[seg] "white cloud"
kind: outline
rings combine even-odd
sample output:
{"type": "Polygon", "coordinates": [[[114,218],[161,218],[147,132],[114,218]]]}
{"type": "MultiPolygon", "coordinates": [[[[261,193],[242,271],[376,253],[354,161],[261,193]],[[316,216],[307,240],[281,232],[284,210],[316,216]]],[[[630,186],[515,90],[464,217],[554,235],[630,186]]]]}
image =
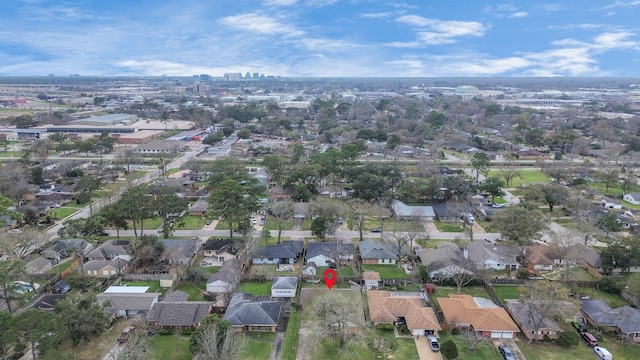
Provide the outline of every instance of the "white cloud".
{"type": "Polygon", "coordinates": [[[606,50],[620,48],[639,48],[639,43],[635,41],[627,40],[630,37],[634,36],[636,34],[629,32],[615,32],[613,33],[604,33],[594,38],[594,43],[592,46],[593,48],[601,50],[606,50]]]}
{"type": "Polygon", "coordinates": [[[378,13],[364,13],[360,15],[360,17],[367,18],[385,18],[390,16],[394,14],[391,12],[380,12],[378,13]]]}
{"type": "Polygon", "coordinates": [[[526,12],[520,11],[522,12],[516,12],[509,15],[507,16],[510,18],[523,18],[528,16],[528,13],[526,12]]]}
{"type": "Polygon", "coordinates": [[[522,18],[528,16],[528,13],[524,11],[519,11],[517,7],[511,4],[502,4],[494,7],[490,6],[485,7],[483,10],[484,13],[500,18],[522,18]]]}
{"type": "Polygon", "coordinates": [[[280,22],[273,18],[255,13],[250,13],[241,15],[229,16],[221,19],[220,23],[234,29],[261,34],[270,35],[303,36],[305,32],[297,29],[294,27],[280,22]]]}
{"type": "Polygon", "coordinates": [[[412,15],[405,15],[396,19],[397,22],[414,26],[418,29],[417,36],[418,40],[425,44],[446,44],[456,42],[458,37],[479,37],[483,36],[488,27],[485,27],[482,23],[473,21],[445,21],[425,18],[420,16],[412,15]]]}

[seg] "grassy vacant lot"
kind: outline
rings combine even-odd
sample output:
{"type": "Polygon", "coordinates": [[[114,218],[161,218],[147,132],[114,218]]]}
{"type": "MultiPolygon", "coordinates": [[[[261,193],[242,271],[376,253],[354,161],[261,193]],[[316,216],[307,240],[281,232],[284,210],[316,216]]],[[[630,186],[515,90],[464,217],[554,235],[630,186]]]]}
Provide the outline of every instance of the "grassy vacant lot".
{"type": "Polygon", "coordinates": [[[391,359],[418,360],[419,356],[413,338],[395,338],[393,332],[389,331],[372,331],[363,338],[363,340],[350,343],[346,345],[346,351],[340,351],[338,340],[333,338],[324,338],[314,347],[311,355],[311,359],[316,360],[324,360],[331,359],[335,360],[378,359],[391,359]],[[384,338],[391,349],[385,352],[377,350],[373,348],[373,343],[376,338],[384,338]]]}
{"type": "Polygon", "coordinates": [[[179,227],[175,226],[177,229],[192,230],[200,230],[206,223],[206,219],[200,216],[191,216],[187,215],[181,218],[182,222],[184,222],[184,225],[179,227]]]}
{"type": "Polygon", "coordinates": [[[375,271],[379,273],[382,279],[389,278],[408,278],[410,277],[403,268],[399,268],[395,265],[362,265],[362,271],[375,271]]]}
{"type": "Polygon", "coordinates": [[[299,312],[294,309],[290,314],[290,316],[283,343],[282,348],[281,356],[281,360],[296,360],[297,354],[301,316],[300,312],[299,312]]]}
{"type": "Polygon", "coordinates": [[[197,285],[192,283],[188,283],[184,282],[177,289],[189,294],[188,301],[204,301],[203,293],[205,290],[205,282],[197,285]]]}
{"type": "Polygon", "coordinates": [[[271,354],[272,349],[275,338],[275,333],[248,333],[246,336],[247,341],[247,345],[243,354],[242,359],[251,360],[268,360],[271,354]]]}
{"type": "MultiPolygon", "coordinates": [[[[513,188],[519,187],[522,185],[528,185],[534,183],[549,182],[548,177],[545,173],[539,170],[525,169],[520,170],[520,176],[513,179],[511,183],[508,187],[513,188]]],[[[500,170],[489,170],[489,177],[497,177],[504,181],[504,179],[502,178],[500,170]]]]}
{"type": "Polygon", "coordinates": [[[240,287],[239,292],[247,292],[251,293],[255,295],[271,295],[271,289],[272,281],[265,281],[263,282],[246,282],[241,284],[240,287]]]}
{"type": "MultiPolygon", "coordinates": [[[[458,351],[458,357],[455,359],[466,360],[497,360],[502,358],[497,349],[491,341],[484,341],[473,354],[469,353],[468,346],[466,342],[458,335],[453,335],[446,332],[440,332],[439,335],[440,336],[439,340],[440,344],[448,340],[452,340],[456,344],[458,351]]],[[[574,358],[568,357],[566,359],[572,359],[574,358]]],[[[529,360],[529,356],[525,358],[529,360]]]]}
{"type": "Polygon", "coordinates": [[[190,341],[188,336],[180,336],[178,331],[174,335],[155,335],[149,338],[150,344],[152,351],[153,358],[159,360],[190,360],[192,357],[189,347],[190,341]]]}
{"type": "Polygon", "coordinates": [[[438,221],[434,221],[434,223],[437,229],[442,232],[464,232],[466,228],[464,228],[457,223],[442,222],[438,221]]]}
{"type": "Polygon", "coordinates": [[[73,214],[78,211],[78,208],[62,207],[58,208],[56,208],[49,211],[48,214],[53,219],[63,219],[73,214]]]}

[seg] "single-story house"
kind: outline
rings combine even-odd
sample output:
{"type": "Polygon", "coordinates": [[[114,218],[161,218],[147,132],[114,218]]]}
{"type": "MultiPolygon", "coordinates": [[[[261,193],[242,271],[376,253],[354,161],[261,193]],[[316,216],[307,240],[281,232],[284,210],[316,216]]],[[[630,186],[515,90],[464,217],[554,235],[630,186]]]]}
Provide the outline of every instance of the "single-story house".
{"type": "Polygon", "coordinates": [[[256,250],[252,260],[254,264],[295,264],[296,261],[303,252],[304,241],[298,240],[291,240],[287,241],[284,241],[280,244],[265,246],[256,250]]]}
{"type": "Polygon", "coordinates": [[[633,204],[636,205],[640,205],[640,193],[629,193],[623,195],[623,200],[633,204]]]}
{"type": "Polygon", "coordinates": [[[472,266],[464,259],[462,250],[455,243],[449,242],[438,242],[435,249],[423,249],[417,252],[422,264],[427,266],[429,276],[432,281],[437,281],[449,278],[455,275],[465,273],[469,275],[473,275],[472,266]]]}
{"type": "Polygon", "coordinates": [[[521,302],[516,299],[507,299],[505,307],[522,330],[525,336],[530,340],[542,340],[546,334],[551,339],[557,339],[562,332],[564,332],[563,328],[551,317],[540,314],[536,307],[531,304],[521,302]]]}
{"type": "Polygon", "coordinates": [[[126,240],[108,240],[97,247],[84,256],[89,260],[109,260],[119,258],[127,261],[131,261],[131,256],[129,253],[130,241],[126,240]]]}
{"type": "Polygon", "coordinates": [[[163,300],[154,304],[148,319],[151,326],[158,328],[195,328],[199,327],[203,319],[212,312],[213,303],[204,301],[187,301],[188,295],[181,291],[175,291],[167,294],[163,300]]]}
{"type": "Polygon", "coordinates": [[[562,264],[562,256],[548,246],[537,244],[538,245],[527,246],[523,247],[523,251],[528,267],[534,270],[543,271],[552,271],[554,266],[562,264]]]}
{"type": "Polygon", "coordinates": [[[44,258],[52,260],[63,259],[69,256],[74,252],[83,254],[87,254],[93,250],[94,246],[89,242],[83,239],[68,239],[64,240],[59,240],[49,247],[43,250],[42,254],[44,258]]]}
{"type": "Polygon", "coordinates": [[[497,306],[489,299],[473,297],[465,294],[450,294],[448,298],[438,298],[438,302],[441,308],[445,322],[450,328],[467,329],[474,331],[480,336],[493,339],[515,339],[519,329],[504,308],[497,306]]]}
{"type": "Polygon", "coordinates": [[[387,291],[368,291],[367,296],[370,317],[373,325],[377,325],[381,323],[390,324],[404,323],[414,336],[423,335],[435,335],[438,331],[442,330],[433,308],[424,305],[426,299],[419,293],[396,292],[392,293],[387,291]]]}
{"type": "Polygon", "coordinates": [[[205,216],[208,210],[208,202],[205,200],[200,199],[190,206],[188,212],[189,216],[205,216]]]}
{"type": "Polygon", "coordinates": [[[384,241],[378,241],[369,239],[358,242],[360,257],[363,264],[396,264],[396,262],[398,255],[392,244],[384,241]]]}
{"type": "Polygon", "coordinates": [[[282,301],[271,301],[266,297],[255,296],[249,293],[235,293],[232,298],[222,319],[229,321],[236,332],[244,331],[276,332],[282,305],[282,301]]]}
{"type": "Polygon", "coordinates": [[[53,268],[51,260],[46,259],[42,257],[38,257],[28,262],[25,266],[28,274],[44,274],[53,268]]]}
{"type": "Polygon", "coordinates": [[[163,245],[164,249],[161,256],[171,264],[177,263],[178,264],[188,264],[200,249],[202,245],[201,239],[187,239],[183,240],[175,239],[160,239],[159,242],[163,245]]]}
{"type": "Polygon", "coordinates": [[[583,315],[586,321],[593,326],[597,327],[601,327],[608,331],[626,335],[630,341],[636,342],[640,342],[640,310],[629,306],[625,306],[613,309],[608,306],[603,300],[587,299],[589,300],[582,300],[580,311],[583,315]]]}
{"type": "Polygon", "coordinates": [[[391,205],[393,212],[397,219],[401,220],[404,219],[409,219],[423,221],[433,221],[435,217],[434,210],[432,206],[411,206],[406,204],[401,201],[397,200],[393,200],[391,205]]]}
{"type": "Polygon", "coordinates": [[[118,258],[110,260],[92,260],[84,263],[83,267],[85,274],[91,277],[98,277],[105,278],[118,275],[122,273],[126,268],[128,264],[128,261],[118,258]]]}
{"type": "Polygon", "coordinates": [[[363,271],[362,275],[363,277],[364,285],[364,289],[367,290],[378,290],[379,288],[380,283],[382,280],[379,273],[374,271],[363,271]]]}
{"type": "Polygon", "coordinates": [[[306,257],[306,263],[312,262],[316,264],[316,266],[326,267],[331,263],[337,263],[338,259],[342,262],[351,261],[354,259],[354,246],[352,243],[334,242],[309,242],[307,246],[306,257]]]}
{"type": "Polygon", "coordinates": [[[101,306],[107,302],[108,302],[108,306],[104,310],[110,318],[125,317],[129,317],[139,315],[143,315],[148,316],[154,304],[158,302],[159,300],[160,293],[101,293],[97,295],[97,301],[101,306]]]}
{"type": "Polygon", "coordinates": [[[600,254],[590,247],[580,243],[576,243],[569,248],[569,252],[572,258],[576,259],[582,264],[586,267],[590,267],[595,270],[599,272],[603,271],[602,264],[600,257],[600,254]]]}
{"type": "Polygon", "coordinates": [[[437,203],[433,205],[433,212],[434,210],[436,220],[443,222],[461,222],[461,210],[452,205],[445,203],[437,203]]]}
{"type": "Polygon", "coordinates": [[[622,204],[618,200],[610,199],[612,198],[603,197],[601,200],[601,206],[602,206],[608,209],[622,209],[622,204]]]}
{"type": "Polygon", "coordinates": [[[224,262],[218,272],[211,275],[208,279],[206,285],[206,292],[213,294],[227,294],[235,291],[235,288],[239,282],[242,266],[241,260],[237,259],[232,259],[224,262]]]}
{"type": "Polygon", "coordinates": [[[276,277],[273,281],[271,288],[271,296],[275,298],[295,298],[297,291],[297,277],[276,277]]]}
{"type": "Polygon", "coordinates": [[[517,258],[522,254],[519,248],[513,246],[501,245],[494,245],[479,241],[474,241],[466,247],[463,251],[465,258],[473,262],[476,267],[480,269],[488,269],[512,271],[517,270],[520,265],[517,258]]]}

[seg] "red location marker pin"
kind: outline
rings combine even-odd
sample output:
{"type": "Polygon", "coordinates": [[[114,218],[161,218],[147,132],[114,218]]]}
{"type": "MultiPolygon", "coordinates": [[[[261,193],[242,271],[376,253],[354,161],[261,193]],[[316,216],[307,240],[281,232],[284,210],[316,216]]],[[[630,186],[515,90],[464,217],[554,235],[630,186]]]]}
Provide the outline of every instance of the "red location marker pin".
{"type": "Polygon", "coordinates": [[[330,291],[333,286],[335,282],[336,278],[336,274],[335,270],[331,269],[327,269],[324,274],[324,279],[327,286],[330,289],[330,291]]]}

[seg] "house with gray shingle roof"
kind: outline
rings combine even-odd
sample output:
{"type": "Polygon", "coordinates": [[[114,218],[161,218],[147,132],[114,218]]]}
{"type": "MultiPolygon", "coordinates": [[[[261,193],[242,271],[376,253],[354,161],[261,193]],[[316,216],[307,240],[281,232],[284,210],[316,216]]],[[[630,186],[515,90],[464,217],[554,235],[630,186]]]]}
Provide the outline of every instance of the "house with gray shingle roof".
{"type": "Polygon", "coordinates": [[[318,266],[329,266],[329,263],[336,263],[338,259],[344,262],[354,260],[354,246],[352,243],[334,242],[308,242],[307,249],[305,256],[306,263],[314,262],[318,266]]]}
{"type": "Polygon", "coordinates": [[[108,302],[108,306],[104,309],[108,316],[112,318],[117,317],[129,317],[139,315],[143,315],[148,316],[154,304],[158,302],[160,293],[101,293],[97,295],[97,301],[101,306],[108,302]]]}
{"type": "Polygon", "coordinates": [[[277,325],[279,320],[282,304],[280,301],[270,301],[263,297],[254,297],[254,295],[249,293],[235,293],[231,299],[223,318],[230,322],[235,331],[251,331],[274,332],[277,330],[277,325]]]}
{"type": "Polygon", "coordinates": [[[291,240],[289,241],[283,241],[281,244],[265,246],[256,250],[255,254],[253,256],[253,264],[294,264],[303,251],[304,241],[298,240],[291,240]]]}
{"type": "Polygon", "coordinates": [[[271,296],[277,298],[293,298],[296,296],[297,284],[298,284],[297,277],[276,277],[273,281],[271,288],[271,296]]]}
{"type": "Polygon", "coordinates": [[[168,260],[170,264],[176,263],[181,264],[188,264],[200,249],[202,245],[201,239],[160,239],[159,242],[165,247],[161,256],[168,260]]]}
{"type": "Polygon", "coordinates": [[[130,241],[126,240],[108,240],[97,247],[84,256],[89,260],[110,260],[116,258],[120,258],[129,261],[131,260],[131,256],[129,253],[130,241]]]}
{"type": "Polygon", "coordinates": [[[593,326],[597,327],[601,327],[606,330],[622,334],[628,337],[629,341],[640,342],[640,310],[627,306],[620,307],[615,309],[610,308],[603,300],[587,299],[589,300],[582,300],[580,312],[584,315],[585,320],[593,326]]]}
{"type": "Polygon", "coordinates": [[[82,267],[86,275],[93,277],[106,278],[118,275],[122,273],[126,268],[128,264],[128,261],[118,258],[110,260],[92,260],[84,263],[82,267]]]}
{"type": "Polygon", "coordinates": [[[213,302],[201,301],[187,301],[182,294],[169,295],[163,300],[154,304],[149,317],[149,321],[153,327],[160,328],[194,328],[200,326],[202,320],[212,312],[213,302]]]}
{"type": "Polygon", "coordinates": [[[77,251],[82,253],[87,254],[93,250],[94,245],[83,239],[66,239],[64,240],[57,240],[54,244],[43,251],[42,254],[44,258],[54,260],[59,258],[63,259],[69,256],[72,252],[77,251]]]}
{"type": "Polygon", "coordinates": [[[503,245],[494,245],[479,241],[474,241],[464,249],[464,257],[472,262],[479,269],[488,269],[514,271],[518,269],[520,264],[517,258],[523,254],[518,247],[503,245]]]}
{"type": "Polygon", "coordinates": [[[363,264],[396,264],[397,253],[392,244],[384,241],[379,241],[368,239],[359,242],[359,252],[363,264]]]}
{"type": "Polygon", "coordinates": [[[399,219],[416,219],[422,221],[433,221],[435,217],[434,210],[432,206],[411,206],[406,204],[399,200],[393,200],[392,204],[391,204],[394,215],[399,219]]]}

